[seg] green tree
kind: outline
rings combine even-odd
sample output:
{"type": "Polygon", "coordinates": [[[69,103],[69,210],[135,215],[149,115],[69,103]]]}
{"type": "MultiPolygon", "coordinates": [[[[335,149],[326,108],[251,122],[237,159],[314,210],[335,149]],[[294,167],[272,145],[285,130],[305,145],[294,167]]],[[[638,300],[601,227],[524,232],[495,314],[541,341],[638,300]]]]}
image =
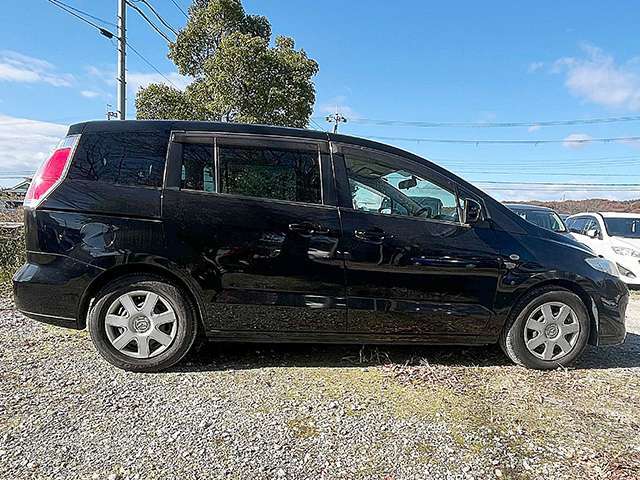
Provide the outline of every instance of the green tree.
{"type": "Polygon", "coordinates": [[[271,27],[266,17],[246,15],[240,0],[194,0],[187,25],[179,32],[176,42],[169,44],[169,55],[181,74],[193,77],[193,82],[183,91],[160,84],[153,84],[139,90],[136,97],[137,116],[141,119],[174,119],[217,120],[301,127],[307,126],[315,100],[315,89],[313,78],[318,71],[318,64],[302,50],[296,50],[293,39],[279,36],[271,47],[271,27]]]}

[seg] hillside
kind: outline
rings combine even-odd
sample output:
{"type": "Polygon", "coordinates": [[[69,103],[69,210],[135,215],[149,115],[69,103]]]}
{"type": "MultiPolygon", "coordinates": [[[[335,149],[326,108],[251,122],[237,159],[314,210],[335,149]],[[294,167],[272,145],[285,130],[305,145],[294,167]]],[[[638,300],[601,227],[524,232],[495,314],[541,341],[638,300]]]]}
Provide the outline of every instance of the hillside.
{"type": "Polygon", "coordinates": [[[640,199],[624,201],[619,201],[604,199],[587,199],[585,200],[546,201],[508,202],[511,203],[522,203],[545,206],[553,209],[560,213],[565,213],[572,214],[585,212],[602,211],[611,211],[633,213],[640,213],[640,199]]]}

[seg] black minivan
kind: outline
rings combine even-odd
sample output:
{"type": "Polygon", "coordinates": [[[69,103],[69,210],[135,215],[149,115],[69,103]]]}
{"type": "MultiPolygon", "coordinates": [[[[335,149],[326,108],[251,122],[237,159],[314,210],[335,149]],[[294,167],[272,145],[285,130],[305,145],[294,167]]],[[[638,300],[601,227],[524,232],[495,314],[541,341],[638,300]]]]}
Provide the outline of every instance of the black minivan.
{"type": "Polygon", "coordinates": [[[425,159],[393,147],[358,138],[308,130],[225,123],[165,121],[99,121],[76,124],[36,174],[25,201],[27,263],[14,276],[15,302],[24,315],[47,323],[77,329],[88,328],[96,348],[112,365],[137,372],[167,369],[185,356],[199,335],[216,341],[441,344],[499,344],[515,363],[542,370],[571,363],[587,346],[623,343],[628,292],[614,265],[571,239],[533,225],[470,184],[425,159]]]}

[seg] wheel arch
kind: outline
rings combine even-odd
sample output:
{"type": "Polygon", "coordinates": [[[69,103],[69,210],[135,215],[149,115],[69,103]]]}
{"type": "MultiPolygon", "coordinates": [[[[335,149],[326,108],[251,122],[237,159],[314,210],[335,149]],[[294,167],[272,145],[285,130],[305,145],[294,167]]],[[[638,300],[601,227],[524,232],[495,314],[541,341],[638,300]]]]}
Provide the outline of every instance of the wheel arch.
{"type": "MultiPolygon", "coordinates": [[[[516,297],[510,310],[508,318],[513,318],[514,310],[522,298],[536,290],[552,287],[557,287],[575,294],[581,299],[589,315],[590,329],[590,333],[588,343],[592,345],[597,345],[598,329],[598,320],[593,308],[593,301],[585,289],[577,282],[565,279],[547,279],[526,288],[516,297]]],[[[507,328],[509,322],[505,322],[503,329],[507,328]]]]}
{"type": "Polygon", "coordinates": [[[104,271],[89,284],[82,296],[79,307],[77,320],[78,326],[82,329],[86,327],[88,313],[97,293],[107,284],[118,278],[130,275],[139,274],[146,274],[160,277],[180,288],[186,293],[195,307],[199,327],[203,329],[205,310],[201,295],[198,289],[197,285],[173,271],[169,269],[155,264],[145,263],[124,264],[115,266],[104,271]]]}

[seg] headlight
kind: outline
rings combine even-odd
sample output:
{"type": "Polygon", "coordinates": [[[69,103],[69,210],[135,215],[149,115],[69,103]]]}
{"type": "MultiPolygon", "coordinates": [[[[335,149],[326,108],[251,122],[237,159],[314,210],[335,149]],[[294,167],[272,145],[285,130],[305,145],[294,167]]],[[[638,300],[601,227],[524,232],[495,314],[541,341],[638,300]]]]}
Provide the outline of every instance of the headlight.
{"type": "Polygon", "coordinates": [[[627,247],[618,247],[614,246],[612,248],[615,253],[619,255],[626,256],[639,257],[640,259],[640,251],[627,247]]]}
{"type": "Polygon", "coordinates": [[[609,260],[603,258],[597,257],[592,257],[584,259],[590,266],[596,270],[609,274],[618,278],[620,275],[619,271],[615,263],[609,260]]]}

